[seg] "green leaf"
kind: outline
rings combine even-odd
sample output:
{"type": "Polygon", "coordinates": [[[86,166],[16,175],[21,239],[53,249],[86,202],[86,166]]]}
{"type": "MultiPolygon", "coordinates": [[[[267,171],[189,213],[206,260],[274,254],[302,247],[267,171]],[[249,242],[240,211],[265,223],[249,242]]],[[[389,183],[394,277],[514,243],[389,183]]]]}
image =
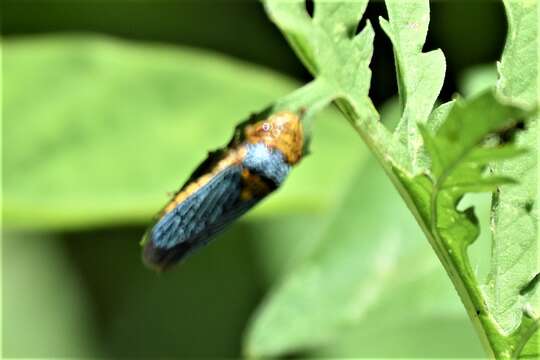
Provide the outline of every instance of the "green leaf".
{"type": "Polygon", "coordinates": [[[371,78],[369,66],[373,51],[373,30],[369,21],[359,33],[355,35],[356,27],[366,8],[367,0],[341,2],[337,1],[315,1],[313,19],[307,13],[304,0],[266,0],[264,4],[269,17],[281,30],[301,60],[318,81],[325,83],[329,94],[368,144],[370,148],[401,168],[408,167],[406,160],[407,154],[406,147],[391,135],[389,131],[379,121],[379,116],[368,95],[371,78]]]}
{"type": "MultiPolygon", "coordinates": [[[[492,92],[488,91],[468,101],[458,101],[453,105],[444,122],[437,130],[434,137],[427,130],[423,130],[424,141],[431,160],[431,173],[434,178],[453,175],[468,181],[475,181],[481,177],[481,168],[474,165],[485,165],[489,162],[505,157],[517,155],[517,150],[511,152],[507,147],[495,149],[491,153],[488,149],[477,147],[487,135],[501,129],[510,127],[517,122],[518,117],[523,117],[524,113],[521,109],[503,104],[497,100],[492,92]],[[463,173],[469,167],[471,171],[478,170],[473,174],[469,172],[463,173]],[[489,119],[489,121],[481,121],[482,118],[489,119]],[[454,174],[446,173],[452,170],[454,174]]],[[[446,184],[452,186],[454,182],[450,181],[446,184]]]]}
{"type": "MultiPolygon", "coordinates": [[[[441,336],[457,325],[469,335],[472,331],[449,283],[444,281],[444,275],[426,244],[418,241],[422,236],[421,231],[411,222],[412,218],[385,176],[373,160],[362,167],[357,167],[356,176],[322,238],[314,241],[316,245],[309,255],[288,274],[271,293],[256,314],[248,331],[245,346],[246,354],[255,357],[269,357],[310,350],[317,356],[390,356],[395,353],[385,344],[388,338],[399,339],[411,324],[433,324],[430,333],[419,331],[416,338],[412,333],[409,341],[419,343],[427,336],[441,336]],[[442,317],[453,321],[441,321],[442,317]]],[[[399,356],[427,356],[435,353],[439,356],[474,356],[479,354],[479,346],[465,336],[460,349],[448,347],[442,342],[431,347],[409,347],[404,343],[399,356]]]]}
{"type": "MultiPolygon", "coordinates": [[[[236,123],[248,116],[250,111],[262,109],[275,98],[287,94],[298,84],[276,73],[215,54],[192,49],[174,49],[161,46],[137,45],[103,37],[83,36],[64,36],[5,40],[3,44],[3,116],[3,146],[4,152],[3,173],[3,217],[5,227],[46,228],[70,228],[123,223],[146,223],[167,200],[167,193],[177,190],[209,150],[222,146],[229,140],[236,123]]],[[[270,197],[254,214],[296,212],[305,210],[317,212],[331,205],[344,186],[332,173],[339,173],[346,178],[351,172],[350,163],[364,156],[358,152],[350,159],[350,148],[362,148],[344,125],[335,122],[336,113],[325,112],[316,126],[317,135],[313,140],[312,152],[317,154],[317,159],[307,156],[295,170],[277,196],[270,197]]],[[[310,102],[324,101],[324,87],[317,83],[300,89],[295,98],[285,97],[289,104],[308,89],[310,102]]]]}
{"type": "Polygon", "coordinates": [[[403,110],[401,119],[394,134],[400,141],[407,145],[413,173],[416,173],[425,168],[426,164],[422,162],[422,141],[417,125],[426,122],[443,84],[445,69],[445,58],[440,48],[423,54],[422,50],[427,34],[429,22],[429,1],[412,1],[386,0],[389,21],[382,18],[379,19],[382,28],[392,42],[397,73],[397,80],[400,99],[403,110]]]}
{"type": "Polygon", "coordinates": [[[488,65],[481,65],[466,69],[458,79],[458,86],[463,95],[467,97],[475,95],[493,87],[496,83],[498,77],[496,68],[494,64],[490,64],[488,65]]]}
{"type": "Polygon", "coordinates": [[[73,269],[71,261],[63,251],[61,239],[47,235],[23,233],[14,234],[4,232],[2,240],[3,259],[2,264],[2,300],[3,314],[2,323],[3,329],[2,340],[3,344],[2,355],[6,358],[68,358],[98,357],[102,354],[97,342],[98,330],[90,298],[81,279],[73,269]]]}
{"type": "Polygon", "coordinates": [[[538,359],[540,356],[540,332],[536,331],[534,335],[532,336],[531,337],[523,349],[521,353],[519,358],[522,359],[538,359]]]}
{"type": "Polygon", "coordinates": [[[538,100],[538,95],[536,91],[538,88],[538,80],[536,75],[538,74],[538,51],[537,47],[538,33],[538,3],[534,0],[523,0],[519,1],[507,0],[503,0],[508,20],[509,29],[502,57],[498,67],[500,77],[498,81],[497,87],[500,92],[513,100],[528,105],[535,104],[538,100]]]}
{"type": "MultiPolygon", "coordinates": [[[[540,304],[537,287],[533,285],[540,272],[540,263],[538,241],[538,138],[538,113],[529,118],[524,131],[519,131],[515,136],[515,143],[529,151],[523,156],[496,164],[493,169],[494,174],[520,179],[518,184],[501,186],[494,195],[492,210],[493,248],[489,278],[484,290],[487,298],[488,308],[504,335],[515,333],[529,333],[525,328],[537,327],[540,316],[540,304]],[[534,318],[536,323],[529,324],[521,321],[526,316],[534,318]]],[[[509,30],[505,47],[499,68],[498,90],[514,102],[530,106],[536,106],[538,98],[538,1],[504,1],[509,23],[509,30]]],[[[519,350],[527,340],[526,335],[516,338],[515,347],[519,350]]]]}

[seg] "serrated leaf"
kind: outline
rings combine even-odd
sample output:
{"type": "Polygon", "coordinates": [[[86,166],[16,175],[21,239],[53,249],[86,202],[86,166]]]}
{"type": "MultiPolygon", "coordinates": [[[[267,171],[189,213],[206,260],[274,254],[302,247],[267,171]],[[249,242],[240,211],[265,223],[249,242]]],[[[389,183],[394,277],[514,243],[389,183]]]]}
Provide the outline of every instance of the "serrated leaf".
{"type": "Polygon", "coordinates": [[[264,4],[269,17],[281,29],[298,56],[316,78],[328,84],[339,107],[363,136],[373,150],[382,154],[390,161],[400,168],[407,168],[407,154],[406,147],[391,136],[390,132],[379,122],[379,116],[368,95],[371,78],[369,66],[373,51],[373,30],[369,21],[359,33],[355,35],[356,25],[366,9],[367,0],[351,1],[314,1],[314,19],[307,14],[304,0],[266,0],[264,4]]]}
{"type": "Polygon", "coordinates": [[[432,245],[451,276],[460,276],[456,284],[467,309],[482,322],[491,348],[500,356],[509,349],[510,344],[501,340],[501,335],[497,331],[480,292],[479,285],[470,265],[467,250],[479,235],[478,221],[473,208],[458,211],[458,206],[463,196],[469,192],[493,192],[498,186],[516,181],[505,176],[486,174],[487,165],[501,162],[511,156],[523,155],[523,151],[512,146],[488,147],[486,140],[492,133],[511,127],[529,113],[520,107],[503,102],[491,89],[469,100],[457,100],[450,108],[446,117],[435,132],[421,127],[427,153],[431,162],[431,170],[429,175],[419,175],[412,179],[408,178],[402,174],[398,174],[410,192],[418,210],[431,236],[432,245]]]}
{"type": "Polygon", "coordinates": [[[500,77],[497,86],[501,93],[515,100],[530,105],[538,101],[536,89],[538,89],[538,51],[537,45],[538,37],[538,2],[535,0],[523,0],[519,1],[509,0],[503,0],[508,21],[509,29],[502,57],[498,67],[500,77]]]}
{"type": "MultiPolygon", "coordinates": [[[[472,151],[476,150],[475,154],[482,150],[485,158],[490,152],[486,149],[475,149],[487,135],[501,129],[510,127],[523,117],[524,113],[521,109],[507,105],[496,99],[492,91],[488,91],[468,101],[459,101],[455,102],[441,125],[436,131],[435,138],[426,131],[423,132],[427,150],[431,159],[431,173],[436,177],[441,176],[446,169],[462,164],[467,161],[472,151]]],[[[500,152],[496,152],[500,157],[500,152]]]]}
{"type": "MultiPolygon", "coordinates": [[[[441,209],[454,211],[460,199],[475,183],[480,189],[491,188],[502,182],[507,182],[506,178],[487,177],[484,173],[487,164],[521,154],[523,152],[512,147],[491,148],[483,147],[483,140],[490,134],[498,130],[515,124],[525,113],[522,109],[511,105],[502,103],[492,91],[488,91],[470,100],[457,100],[449,110],[445,119],[436,131],[429,130],[425,127],[421,127],[427,153],[431,161],[430,175],[418,175],[411,183],[403,173],[398,175],[409,185],[413,184],[411,191],[421,213],[428,223],[432,222],[437,210],[434,206],[440,199],[446,203],[441,209]]],[[[448,214],[443,221],[455,219],[455,214],[448,214]]],[[[454,241],[459,242],[462,237],[456,236],[454,241]]]]}
{"type": "MultiPolygon", "coordinates": [[[[533,300],[536,291],[523,291],[540,272],[540,262],[538,242],[538,197],[537,193],[538,179],[537,159],[538,155],[538,114],[528,120],[525,131],[518,131],[515,136],[517,145],[527,149],[528,153],[521,157],[496,164],[493,169],[494,174],[501,176],[510,176],[519,180],[519,184],[500,187],[494,197],[492,211],[493,246],[491,264],[491,269],[485,291],[489,308],[502,333],[508,335],[517,330],[522,322],[523,313],[526,309],[530,316],[539,316],[540,302],[533,300]]],[[[497,86],[498,90],[514,102],[534,106],[538,100],[538,1],[504,1],[509,24],[509,30],[503,55],[498,68],[500,77],[497,86]]],[[[518,343],[526,341],[523,337],[518,343]]]]}
{"type": "Polygon", "coordinates": [[[413,173],[416,173],[425,168],[426,164],[422,161],[422,141],[417,125],[426,123],[443,84],[445,69],[445,59],[441,50],[434,50],[426,53],[422,52],[427,33],[429,22],[429,0],[415,1],[387,0],[386,6],[390,20],[379,19],[382,28],[392,42],[396,67],[398,87],[403,113],[394,134],[400,141],[407,145],[413,173]]]}

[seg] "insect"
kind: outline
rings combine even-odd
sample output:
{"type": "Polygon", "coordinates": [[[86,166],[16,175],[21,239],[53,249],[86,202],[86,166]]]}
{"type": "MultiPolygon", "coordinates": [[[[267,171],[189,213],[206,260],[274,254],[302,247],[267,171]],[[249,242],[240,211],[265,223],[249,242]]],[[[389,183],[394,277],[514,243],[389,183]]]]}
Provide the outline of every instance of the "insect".
{"type": "Polygon", "coordinates": [[[285,111],[274,114],[263,120],[238,126],[232,139],[226,147],[210,153],[168,203],[158,214],[143,239],[144,248],[142,257],[147,265],[158,270],[163,270],[183,259],[197,249],[205,245],[220,231],[255,205],[281,185],[286,178],[292,166],[298,163],[303,156],[304,140],[303,127],[299,116],[292,112],[285,111]]]}

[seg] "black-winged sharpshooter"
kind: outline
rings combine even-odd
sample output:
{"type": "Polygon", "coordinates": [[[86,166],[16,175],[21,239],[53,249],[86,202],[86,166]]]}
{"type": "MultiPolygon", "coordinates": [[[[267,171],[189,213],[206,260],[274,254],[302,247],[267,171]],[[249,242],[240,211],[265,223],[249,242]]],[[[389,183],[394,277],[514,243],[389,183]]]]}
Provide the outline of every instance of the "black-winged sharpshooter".
{"type": "Polygon", "coordinates": [[[146,264],[154,269],[163,270],[181,260],[198,248],[208,243],[214,235],[243,214],[282,184],[293,165],[299,162],[302,156],[304,141],[303,127],[298,115],[291,112],[280,112],[272,115],[266,119],[240,127],[227,147],[210,153],[207,159],[199,166],[182,187],[159,213],[145,235],[143,257],[146,264]]]}

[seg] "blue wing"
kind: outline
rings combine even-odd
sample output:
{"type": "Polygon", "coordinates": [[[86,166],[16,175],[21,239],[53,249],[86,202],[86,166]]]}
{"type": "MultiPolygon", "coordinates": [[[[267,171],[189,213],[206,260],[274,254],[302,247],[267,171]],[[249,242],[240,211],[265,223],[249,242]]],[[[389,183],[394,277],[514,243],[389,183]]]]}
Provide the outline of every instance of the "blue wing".
{"type": "Polygon", "coordinates": [[[219,173],[207,183],[182,202],[174,209],[159,219],[149,231],[150,240],[145,247],[144,258],[147,263],[162,269],[183,258],[198,248],[208,243],[212,236],[219,232],[229,223],[243,214],[260,200],[256,198],[246,201],[240,199],[242,187],[242,165],[232,165],[219,173]]]}

